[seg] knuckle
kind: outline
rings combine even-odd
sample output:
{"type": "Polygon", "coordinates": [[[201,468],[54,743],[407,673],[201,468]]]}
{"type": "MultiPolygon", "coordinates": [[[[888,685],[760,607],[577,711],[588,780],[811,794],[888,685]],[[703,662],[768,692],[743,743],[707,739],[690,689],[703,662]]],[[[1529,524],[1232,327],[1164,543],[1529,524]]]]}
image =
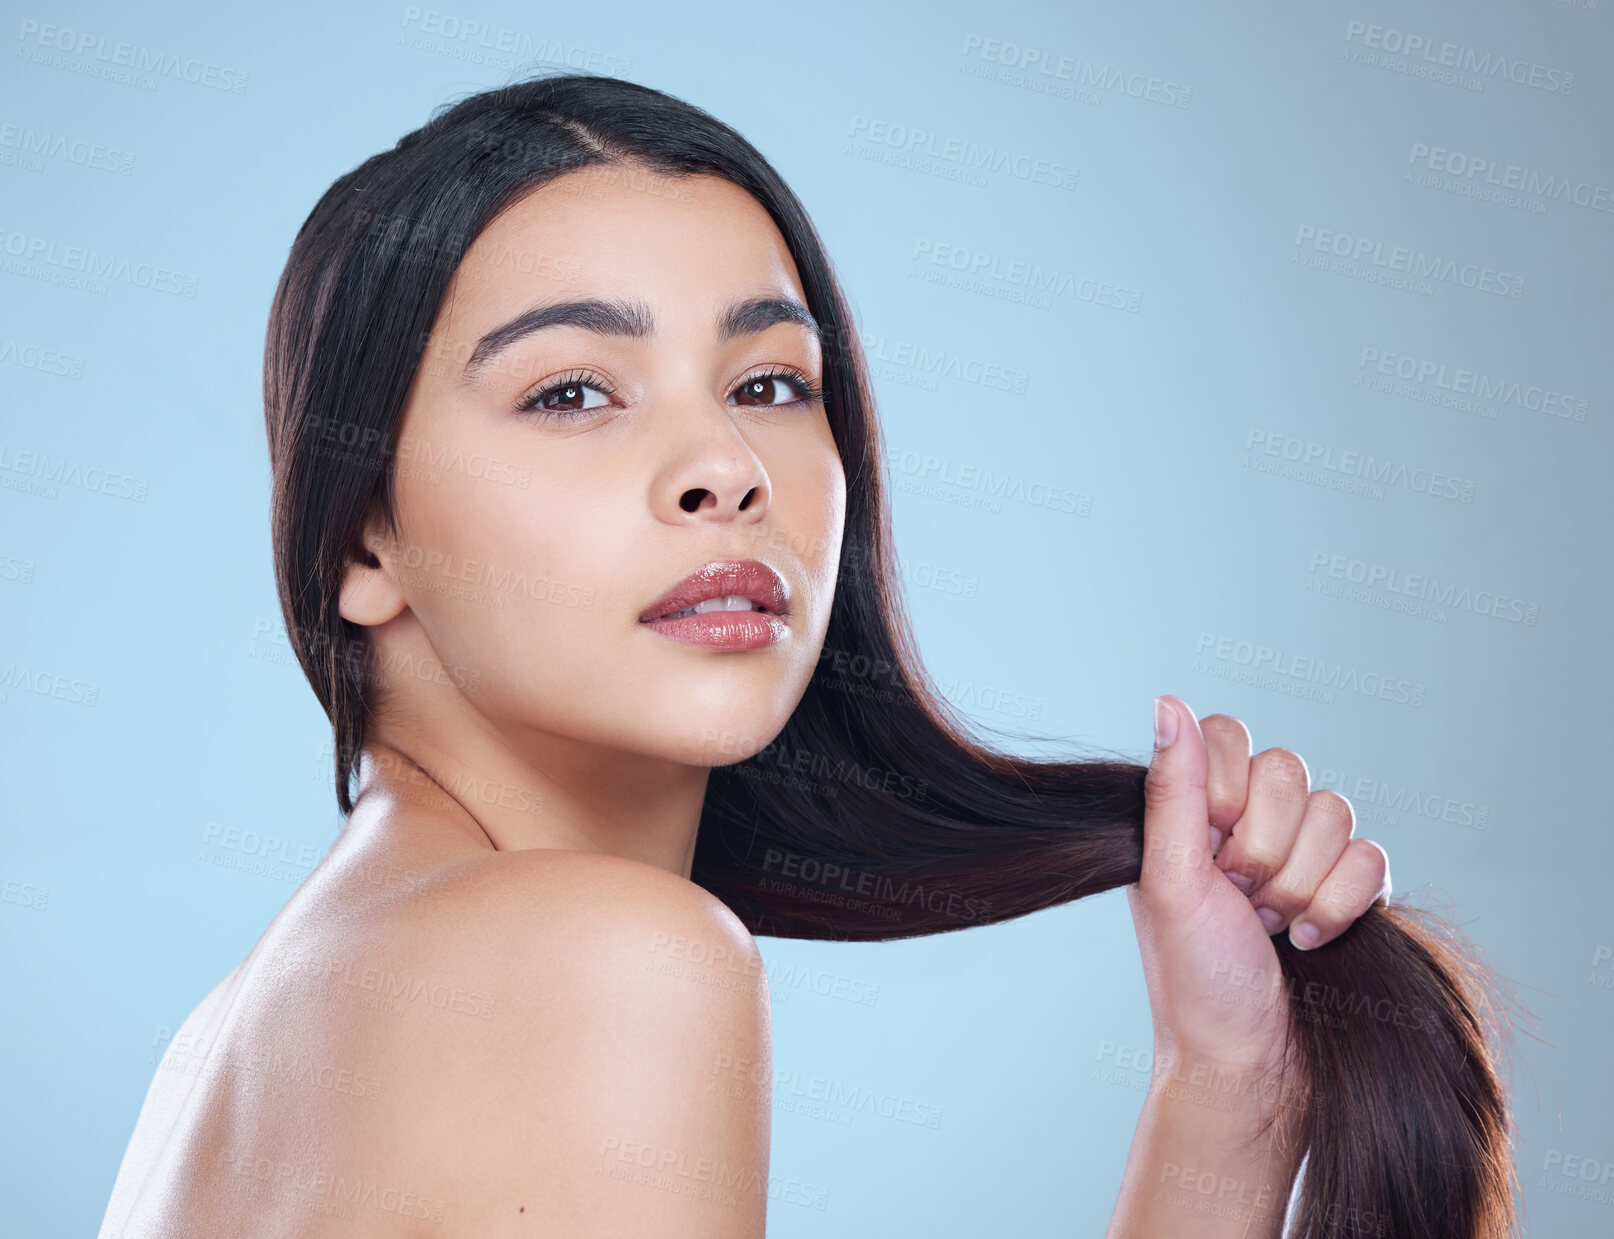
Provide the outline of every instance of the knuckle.
{"type": "Polygon", "coordinates": [[[1252,759],[1255,774],[1267,794],[1276,797],[1292,798],[1296,792],[1303,796],[1309,787],[1309,771],[1301,756],[1291,750],[1280,748],[1269,748],[1252,759]]]}
{"type": "Polygon", "coordinates": [[[1341,924],[1349,923],[1366,911],[1382,894],[1385,872],[1377,863],[1369,866],[1358,865],[1335,870],[1319,889],[1312,905],[1341,924]]]}
{"type": "Polygon", "coordinates": [[[1353,836],[1355,827],[1354,807],[1346,797],[1331,789],[1320,789],[1310,793],[1307,800],[1306,816],[1308,820],[1314,819],[1318,826],[1331,838],[1338,838],[1342,843],[1353,836]]]}
{"type": "Polygon", "coordinates": [[[1372,840],[1357,838],[1350,841],[1347,851],[1353,855],[1353,860],[1381,881],[1388,871],[1389,865],[1387,853],[1382,846],[1372,840]]]}
{"type": "Polygon", "coordinates": [[[1176,780],[1161,769],[1159,763],[1150,765],[1145,776],[1144,785],[1145,801],[1146,805],[1152,806],[1168,799],[1174,794],[1176,780]]]}
{"type": "Polygon", "coordinates": [[[1207,808],[1212,824],[1226,827],[1235,824],[1245,805],[1244,799],[1236,789],[1219,780],[1212,780],[1207,793],[1207,808]]]}
{"type": "Polygon", "coordinates": [[[1237,751],[1229,752],[1227,744],[1217,743],[1210,746],[1207,779],[1207,809],[1213,825],[1228,828],[1235,824],[1243,812],[1248,798],[1248,758],[1240,755],[1237,751]]]}
{"type": "Polygon", "coordinates": [[[1299,905],[1311,903],[1328,873],[1307,873],[1291,865],[1286,865],[1267,885],[1269,891],[1280,892],[1283,898],[1299,905]]]}
{"type": "Polygon", "coordinates": [[[1253,846],[1247,844],[1235,853],[1228,867],[1249,876],[1258,885],[1267,881],[1279,871],[1285,858],[1270,846],[1260,843],[1253,846]]]}
{"type": "Polygon", "coordinates": [[[1287,918],[1292,918],[1310,902],[1314,888],[1281,875],[1260,888],[1260,902],[1264,905],[1273,907],[1287,918]]]}
{"type": "Polygon", "coordinates": [[[1216,731],[1225,732],[1236,739],[1242,739],[1247,746],[1251,741],[1250,732],[1245,724],[1236,717],[1223,713],[1214,713],[1200,720],[1202,731],[1216,731]]]}
{"type": "Polygon", "coordinates": [[[1192,792],[1204,796],[1204,784],[1198,784],[1177,774],[1168,773],[1162,763],[1155,762],[1148,767],[1144,782],[1145,804],[1151,807],[1171,801],[1192,792]]]}
{"type": "Polygon", "coordinates": [[[1343,879],[1335,872],[1322,883],[1311,898],[1307,918],[1325,922],[1337,928],[1348,924],[1364,912],[1372,901],[1372,895],[1364,891],[1361,883],[1353,879],[1343,879]]]}
{"type": "Polygon", "coordinates": [[[1337,906],[1330,902],[1315,899],[1304,909],[1303,916],[1295,919],[1303,919],[1312,923],[1327,937],[1333,937],[1346,928],[1355,920],[1358,913],[1337,906]]]}
{"type": "Polygon", "coordinates": [[[1310,902],[1307,918],[1333,929],[1343,928],[1359,917],[1372,904],[1372,894],[1368,893],[1358,883],[1345,883],[1330,886],[1310,902]]]}

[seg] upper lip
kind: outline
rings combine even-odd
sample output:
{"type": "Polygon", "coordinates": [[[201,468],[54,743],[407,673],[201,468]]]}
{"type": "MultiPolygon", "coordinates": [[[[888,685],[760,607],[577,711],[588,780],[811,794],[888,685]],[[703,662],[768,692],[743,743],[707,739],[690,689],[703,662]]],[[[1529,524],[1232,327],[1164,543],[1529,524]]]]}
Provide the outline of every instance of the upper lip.
{"type": "Polygon", "coordinates": [[[779,616],[788,615],[789,589],[779,573],[760,561],[751,559],[738,561],[716,561],[707,563],[673,585],[641,614],[640,621],[646,622],[689,607],[701,601],[732,595],[746,597],[779,616]]]}

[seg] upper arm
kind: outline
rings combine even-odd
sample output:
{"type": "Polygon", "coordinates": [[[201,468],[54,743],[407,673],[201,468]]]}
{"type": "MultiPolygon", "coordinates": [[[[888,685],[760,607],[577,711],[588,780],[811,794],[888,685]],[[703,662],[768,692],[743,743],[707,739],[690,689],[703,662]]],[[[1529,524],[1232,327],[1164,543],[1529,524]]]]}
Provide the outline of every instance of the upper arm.
{"type": "Polygon", "coordinates": [[[499,881],[509,884],[487,906],[508,908],[483,915],[476,942],[460,968],[493,999],[491,1017],[470,1022],[420,1064],[455,1173],[454,1195],[464,1199],[460,1227],[475,1217],[477,1233],[648,1239],[762,1239],[767,1204],[771,1068],[767,980],[755,942],[726,906],[690,882],[646,865],[576,852],[564,858],[533,856],[530,876],[512,853],[499,881]],[[484,940],[491,926],[502,940],[484,940]]]}

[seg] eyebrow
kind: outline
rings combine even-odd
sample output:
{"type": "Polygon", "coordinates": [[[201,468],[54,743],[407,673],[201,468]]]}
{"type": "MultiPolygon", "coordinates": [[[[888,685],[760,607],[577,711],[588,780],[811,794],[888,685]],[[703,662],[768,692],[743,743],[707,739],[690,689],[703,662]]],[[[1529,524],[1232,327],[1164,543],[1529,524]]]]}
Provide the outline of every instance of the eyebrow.
{"type": "MultiPolygon", "coordinates": [[[[461,384],[471,384],[505,351],[518,341],[547,328],[573,325],[599,334],[642,339],[655,333],[654,318],[649,306],[640,301],[590,298],[542,305],[530,309],[484,335],[472,351],[460,375],[461,384]]],[[[733,302],[723,310],[717,321],[718,342],[759,333],[779,323],[796,323],[807,329],[822,344],[822,334],[819,324],[805,306],[790,298],[759,296],[733,302]]]]}

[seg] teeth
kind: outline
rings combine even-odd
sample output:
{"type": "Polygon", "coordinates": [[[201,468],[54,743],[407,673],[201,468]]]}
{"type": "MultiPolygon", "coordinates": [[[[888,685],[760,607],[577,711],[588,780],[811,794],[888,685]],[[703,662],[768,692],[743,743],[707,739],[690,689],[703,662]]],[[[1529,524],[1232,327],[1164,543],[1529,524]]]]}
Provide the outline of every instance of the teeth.
{"type": "Polygon", "coordinates": [[[693,614],[720,611],[748,611],[760,608],[750,599],[742,596],[730,595],[725,597],[704,600],[682,610],[668,614],[662,618],[677,618],[693,614]]]}

